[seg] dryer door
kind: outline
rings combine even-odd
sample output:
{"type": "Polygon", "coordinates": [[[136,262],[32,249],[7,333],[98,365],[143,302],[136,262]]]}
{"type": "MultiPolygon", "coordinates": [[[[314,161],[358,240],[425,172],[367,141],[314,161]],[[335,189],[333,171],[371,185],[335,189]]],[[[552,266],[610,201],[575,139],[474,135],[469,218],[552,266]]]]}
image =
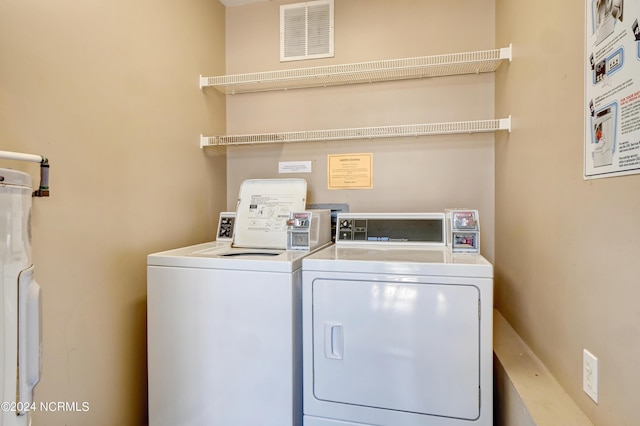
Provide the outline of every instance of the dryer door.
{"type": "Polygon", "coordinates": [[[414,413],[475,420],[480,414],[480,350],[479,289],[472,285],[411,283],[410,277],[406,282],[317,279],[313,281],[313,349],[314,395],[319,400],[414,413]]]}

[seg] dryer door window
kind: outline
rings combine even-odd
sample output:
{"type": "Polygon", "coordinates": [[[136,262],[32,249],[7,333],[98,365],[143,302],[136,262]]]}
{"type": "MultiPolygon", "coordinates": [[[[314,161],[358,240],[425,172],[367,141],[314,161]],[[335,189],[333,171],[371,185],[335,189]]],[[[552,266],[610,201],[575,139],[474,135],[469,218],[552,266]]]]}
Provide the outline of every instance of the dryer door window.
{"type": "Polygon", "coordinates": [[[319,400],[416,413],[466,419],[477,419],[480,413],[480,348],[479,289],[471,285],[431,284],[399,282],[317,279],[313,283],[313,349],[314,395],[319,400]]]}

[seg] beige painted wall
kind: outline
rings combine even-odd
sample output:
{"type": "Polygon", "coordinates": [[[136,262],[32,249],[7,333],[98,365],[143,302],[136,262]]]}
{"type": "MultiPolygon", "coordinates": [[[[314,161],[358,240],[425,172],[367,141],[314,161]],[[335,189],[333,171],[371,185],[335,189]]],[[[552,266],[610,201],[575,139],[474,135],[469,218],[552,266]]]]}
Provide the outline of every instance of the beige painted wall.
{"type": "MultiPolygon", "coordinates": [[[[375,141],[355,141],[228,148],[227,173],[228,178],[227,207],[234,210],[241,181],[252,178],[301,177],[308,181],[308,195],[310,203],[349,203],[351,211],[441,211],[448,207],[467,207],[479,209],[482,223],[482,251],[489,259],[493,258],[494,212],[494,134],[476,134],[459,136],[387,139],[375,141]],[[327,155],[341,153],[373,153],[373,188],[357,190],[329,190],[327,180],[327,155]],[[312,174],[278,174],[279,161],[312,161],[312,174]]],[[[227,73],[241,73],[482,50],[494,48],[494,0],[458,0],[454,2],[366,0],[335,0],[335,58],[279,63],[279,6],[294,1],[276,1],[226,8],[227,73]]],[[[227,134],[344,128],[473,120],[494,118],[494,76],[490,74],[311,89],[227,96],[227,134]]]]}
{"type": "Polygon", "coordinates": [[[499,310],[595,424],[615,426],[637,424],[640,412],[637,400],[640,369],[637,361],[640,355],[640,290],[637,271],[640,228],[638,219],[640,180],[638,175],[588,181],[582,180],[584,103],[584,1],[526,0],[496,0],[496,44],[513,43],[514,59],[509,68],[500,70],[496,76],[496,109],[498,115],[508,113],[513,115],[513,133],[496,137],[496,303],[499,310]],[[595,405],[582,390],[582,348],[587,348],[599,358],[599,403],[595,405]]]}
{"type": "MultiPolygon", "coordinates": [[[[36,276],[43,289],[44,353],[42,379],[36,390],[36,401],[89,402],[90,412],[35,413],[34,425],[140,425],[146,423],[146,254],[213,238],[218,212],[226,206],[225,158],[208,158],[198,147],[199,133],[224,132],[225,98],[211,94],[204,96],[198,88],[198,74],[224,73],[224,6],[212,0],[178,1],[68,1],[9,0],[0,2],[0,149],[47,155],[51,163],[51,198],[34,199],[32,227],[36,276]]],[[[38,179],[38,166],[6,161],[2,165],[21,169],[38,179]]]]}
{"type": "MultiPolygon", "coordinates": [[[[44,154],[51,158],[51,198],[34,200],[33,230],[35,271],[44,291],[44,371],[35,396],[40,401],[89,401],[89,413],[36,413],[35,425],[139,425],[145,421],[145,254],[212,238],[216,212],[233,206],[242,179],[277,176],[277,161],[312,160],[314,173],[300,176],[310,180],[310,202],[349,202],[353,210],[437,210],[454,204],[480,208],[482,216],[484,254],[493,258],[494,210],[494,136],[480,135],[380,141],[228,149],[228,167],[223,157],[206,157],[197,147],[198,134],[225,134],[225,99],[212,91],[197,91],[197,75],[224,74],[224,9],[216,2],[113,2],[48,2],[8,0],[0,4],[0,148],[44,154]],[[326,154],[343,152],[374,152],[374,190],[330,191],[326,189],[326,154]],[[451,165],[457,163],[471,182],[454,176],[451,165]]],[[[640,311],[634,261],[638,253],[639,175],[592,181],[582,181],[583,1],[503,0],[491,1],[430,2],[367,0],[336,0],[336,58],[280,65],[277,44],[278,1],[226,9],[227,73],[477,50],[514,44],[515,61],[496,73],[496,116],[513,114],[514,133],[497,135],[495,151],[495,226],[496,302],[499,309],[596,425],[633,424],[639,416],[634,383],[640,381],[638,332],[640,311]],[[586,347],[600,358],[600,403],[596,406],[581,390],[581,352],[586,347]],[[545,117],[545,130],[541,138],[540,120],[545,117]]],[[[227,97],[229,133],[493,118],[494,77],[483,75],[363,86],[227,97]]],[[[0,165],[24,169],[37,179],[37,166],[4,162],[0,165]]]]}

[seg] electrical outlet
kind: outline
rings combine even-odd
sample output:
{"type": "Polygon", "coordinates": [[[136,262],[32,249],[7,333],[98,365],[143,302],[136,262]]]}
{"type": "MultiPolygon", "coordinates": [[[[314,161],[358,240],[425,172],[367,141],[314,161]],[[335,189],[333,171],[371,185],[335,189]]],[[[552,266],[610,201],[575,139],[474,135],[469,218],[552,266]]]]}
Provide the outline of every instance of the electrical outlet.
{"type": "Polygon", "coordinates": [[[583,390],[598,404],[598,358],[596,357],[585,348],[583,351],[583,390]]]}

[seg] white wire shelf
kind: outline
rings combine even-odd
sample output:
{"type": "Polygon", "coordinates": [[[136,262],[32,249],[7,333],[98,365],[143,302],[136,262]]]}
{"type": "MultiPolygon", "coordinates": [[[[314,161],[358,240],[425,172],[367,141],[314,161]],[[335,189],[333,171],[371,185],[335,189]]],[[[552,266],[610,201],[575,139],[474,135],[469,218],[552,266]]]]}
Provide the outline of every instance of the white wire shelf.
{"type": "Polygon", "coordinates": [[[302,131],[256,134],[213,136],[201,136],[200,143],[201,148],[237,145],[249,145],[283,143],[337,141],[343,140],[376,139],[402,137],[412,137],[436,135],[484,133],[502,130],[511,131],[511,116],[503,119],[423,124],[387,126],[375,127],[302,131]]]}
{"type": "Polygon", "coordinates": [[[207,77],[200,76],[200,88],[213,87],[219,91],[228,94],[329,86],[397,80],[491,72],[495,71],[503,60],[512,60],[512,45],[506,48],[471,52],[377,61],[263,72],[207,77]]]}

